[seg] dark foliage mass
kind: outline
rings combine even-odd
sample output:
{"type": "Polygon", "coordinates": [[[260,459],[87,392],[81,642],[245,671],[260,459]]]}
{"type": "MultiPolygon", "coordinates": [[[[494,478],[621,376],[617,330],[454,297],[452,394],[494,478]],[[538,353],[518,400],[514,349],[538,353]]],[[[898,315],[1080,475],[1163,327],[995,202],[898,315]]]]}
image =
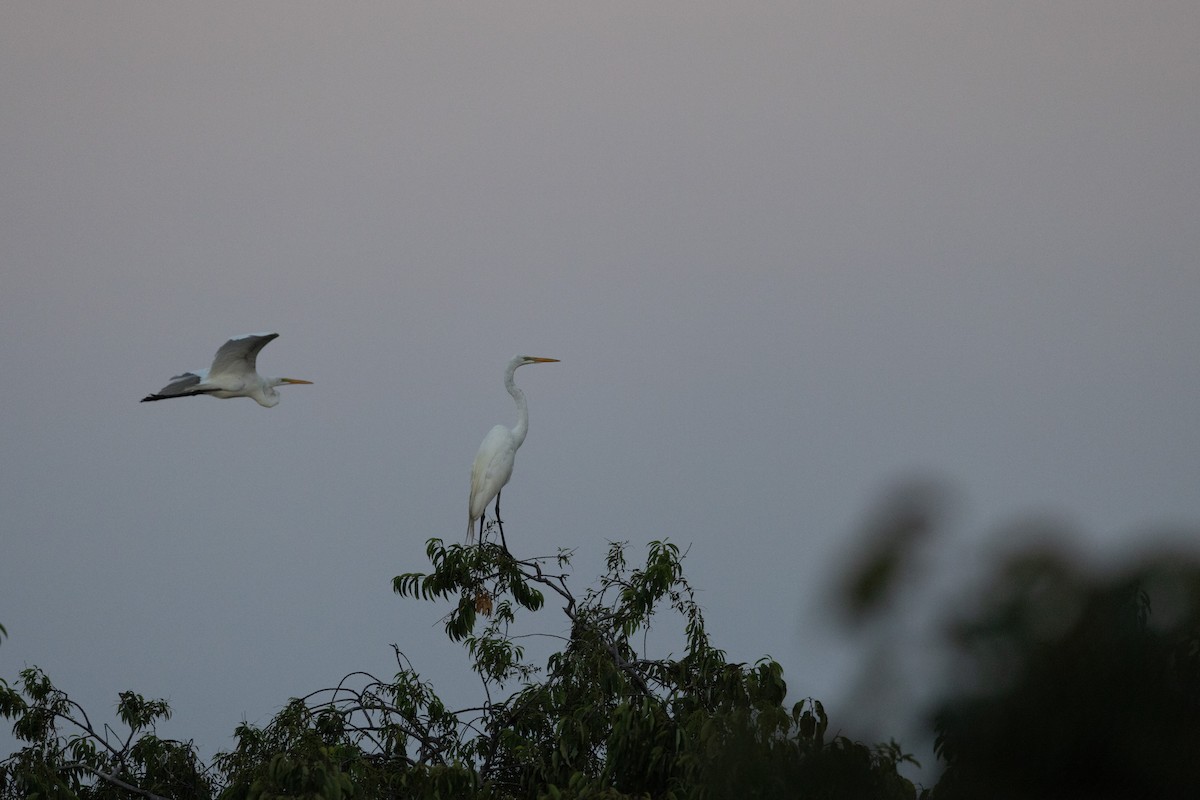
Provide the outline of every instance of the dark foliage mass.
{"type": "Polygon", "coordinates": [[[947,766],[933,798],[1191,798],[1200,797],[1200,594],[1200,566],[1189,558],[1169,557],[1153,560],[1124,573],[1098,580],[1083,576],[1063,553],[1045,552],[1018,556],[1003,568],[978,614],[954,627],[969,684],[937,712],[938,751],[947,766]]]}
{"type": "MultiPolygon", "coordinates": [[[[730,663],[710,641],[675,544],[651,542],[644,563],[630,567],[625,545],[612,544],[604,573],[583,594],[575,594],[568,577],[569,551],[550,559],[518,559],[499,545],[462,546],[431,539],[426,550],[433,571],[399,575],[393,587],[401,597],[451,604],[443,623],[449,639],[462,643],[483,688],[477,706],[449,709],[398,648],[395,674],[386,680],[362,673],[346,676],[337,685],[291,701],[266,727],[240,726],[235,749],[202,764],[192,743],[157,738],[154,726],[171,714],[167,704],[126,691],[118,701],[119,726],[98,725],[38,668],[25,669],[12,684],[0,681],[0,710],[25,746],[0,762],[0,798],[188,798],[262,800],[277,798],[572,798],[595,800],[630,798],[789,798],[951,800],[962,798],[1184,798],[1200,794],[1200,564],[1180,554],[1149,560],[1123,574],[1096,577],[1073,567],[1070,557],[1050,551],[1020,554],[997,567],[991,584],[964,602],[951,634],[958,658],[955,681],[936,710],[937,751],[945,770],[933,788],[918,790],[896,768],[909,758],[895,742],[871,747],[834,733],[821,702],[808,698],[789,704],[781,666],[768,658],[754,664],[730,663]],[[560,607],[570,629],[549,657],[532,664],[520,635],[546,605],[560,607]],[[678,643],[678,654],[650,653],[645,633],[651,628],[678,643]]],[[[855,621],[879,612],[904,573],[903,560],[932,519],[913,513],[894,516],[847,584],[846,607],[855,621]]]]}

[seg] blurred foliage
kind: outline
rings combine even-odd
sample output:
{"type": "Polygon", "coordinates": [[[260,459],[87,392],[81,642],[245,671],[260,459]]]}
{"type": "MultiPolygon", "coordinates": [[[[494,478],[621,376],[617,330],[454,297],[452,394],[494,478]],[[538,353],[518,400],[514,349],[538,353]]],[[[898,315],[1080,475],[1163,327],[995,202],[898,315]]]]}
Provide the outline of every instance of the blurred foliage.
{"type": "Polygon", "coordinates": [[[1000,567],[977,612],[953,625],[952,640],[962,657],[961,686],[936,710],[937,750],[947,767],[932,796],[938,800],[961,798],[1200,798],[1200,584],[1200,563],[1189,553],[1165,554],[1115,574],[1096,577],[1073,565],[1077,561],[1065,552],[1035,551],[1014,556],[1000,567]]]}
{"type": "MultiPolygon", "coordinates": [[[[1116,569],[1088,568],[1086,559],[1060,543],[1069,538],[1055,526],[1007,529],[997,537],[1009,554],[991,558],[985,578],[949,604],[944,635],[951,657],[949,676],[929,716],[936,732],[935,749],[943,772],[928,794],[931,800],[1038,800],[1042,798],[1200,798],[1200,621],[1200,560],[1194,547],[1162,550],[1116,569]]],[[[923,550],[933,540],[943,505],[942,493],[911,484],[894,493],[877,509],[850,570],[842,577],[839,604],[853,625],[873,618],[875,631],[901,628],[899,614],[912,609],[911,589],[937,581],[922,569],[923,550]]],[[[907,643],[880,637],[884,679],[895,679],[885,667],[907,643]]]]}
{"type": "Polygon", "coordinates": [[[910,482],[889,493],[873,511],[859,539],[861,543],[851,558],[844,576],[840,593],[841,611],[849,623],[857,624],[874,615],[879,614],[906,582],[916,579],[916,567],[912,563],[922,544],[934,533],[944,514],[944,498],[935,485],[915,482],[910,482]]]}

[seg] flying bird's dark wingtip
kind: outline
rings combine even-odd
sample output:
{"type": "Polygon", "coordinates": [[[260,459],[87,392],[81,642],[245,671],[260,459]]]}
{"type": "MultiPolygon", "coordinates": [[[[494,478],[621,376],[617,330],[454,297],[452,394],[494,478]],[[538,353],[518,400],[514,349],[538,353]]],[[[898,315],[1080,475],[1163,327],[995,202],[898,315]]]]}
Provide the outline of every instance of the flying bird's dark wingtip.
{"type": "Polygon", "coordinates": [[[164,398],[159,395],[148,395],[140,400],[139,402],[146,402],[160,400],[164,398]]]}

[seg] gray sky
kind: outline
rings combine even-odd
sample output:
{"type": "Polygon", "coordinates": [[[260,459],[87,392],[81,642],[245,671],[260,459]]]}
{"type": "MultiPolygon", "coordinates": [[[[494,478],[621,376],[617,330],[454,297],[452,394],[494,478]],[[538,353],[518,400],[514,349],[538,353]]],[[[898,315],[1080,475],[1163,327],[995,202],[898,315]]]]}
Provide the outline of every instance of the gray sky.
{"type": "Polygon", "coordinates": [[[389,586],[396,573],[425,569],[424,540],[462,537],[471,459],[490,425],[515,419],[500,376],[515,352],[563,359],[517,373],[531,403],[531,428],[504,500],[510,545],[525,555],[576,546],[579,587],[598,570],[608,540],[681,542],[716,642],[735,660],[781,659],[793,694],[837,702],[857,659],[823,619],[825,594],[869,508],[890,485],[916,475],[947,481],[957,500],[942,562],[968,571],[976,541],[1032,514],[1060,518],[1112,554],[1159,526],[1195,530],[1200,518],[1200,313],[1200,9],[1191,1],[687,3],[7,3],[0,12],[0,501],[1,676],[35,663],[97,714],[127,688],[169,698],[177,714],[161,734],[196,738],[205,752],[226,747],[242,718],[264,724],[284,702],[362,668],[389,677],[395,641],[451,700],[476,698],[460,649],[442,637],[439,606],[399,600],[389,586]],[[259,357],[263,373],[315,380],[313,387],[284,387],[279,407],[198,398],[139,405],[177,371],[204,366],[228,336],[265,329],[282,333],[259,357]]]}

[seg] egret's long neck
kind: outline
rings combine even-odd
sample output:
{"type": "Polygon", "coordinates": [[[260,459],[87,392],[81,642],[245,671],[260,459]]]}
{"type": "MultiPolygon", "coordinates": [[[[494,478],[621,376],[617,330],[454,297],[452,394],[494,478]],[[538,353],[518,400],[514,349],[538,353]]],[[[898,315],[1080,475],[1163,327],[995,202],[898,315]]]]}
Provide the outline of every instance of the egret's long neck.
{"type": "Polygon", "coordinates": [[[505,386],[510,395],[514,398],[517,406],[518,416],[517,424],[512,430],[515,447],[520,447],[526,437],[528,426],[528,414],[526,398],[523,392],[515,386],[514,377],[516,368],[520,364],[512,364],[506,372],[505,379],[505,386]]]}

